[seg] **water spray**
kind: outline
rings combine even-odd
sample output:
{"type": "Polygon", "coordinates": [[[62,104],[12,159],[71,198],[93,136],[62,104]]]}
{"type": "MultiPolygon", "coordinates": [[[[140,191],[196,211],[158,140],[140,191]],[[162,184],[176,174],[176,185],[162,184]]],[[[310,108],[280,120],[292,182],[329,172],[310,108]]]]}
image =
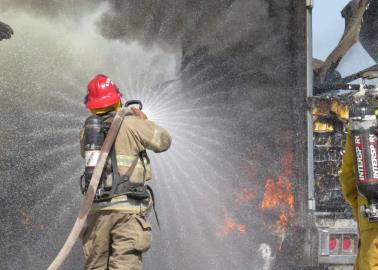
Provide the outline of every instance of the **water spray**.
{"type": "Polygon", "coordinates": [[[265,243],[261,243],[263,244],[260,244],[258,251],[264,261],[263,267],[262,270],[271,270],[272,264],[275,258],[275,257],[272,253],[271,247],[267,244],[265,243]]]}

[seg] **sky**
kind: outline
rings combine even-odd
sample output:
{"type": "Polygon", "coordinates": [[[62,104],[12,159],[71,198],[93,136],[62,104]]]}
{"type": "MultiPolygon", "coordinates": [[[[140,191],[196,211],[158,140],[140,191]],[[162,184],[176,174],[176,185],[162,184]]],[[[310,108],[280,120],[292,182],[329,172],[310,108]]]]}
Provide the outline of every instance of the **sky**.
{"type": "MultiPolygon", "coordinates": [[[[344,29],[344,20],[341,15],[341,11],[345,5],[350,1],[348,0],[314,0],[313,19],[313,56],[324,61],[326,58],[336,46],[342,36],[344,29]]],[[[347,53],[337,69],[341,74],[344,77],[350,74],[357,72],[374,64],[373,59],[369,56],[360,43],[356,43],[347,53]]]]}

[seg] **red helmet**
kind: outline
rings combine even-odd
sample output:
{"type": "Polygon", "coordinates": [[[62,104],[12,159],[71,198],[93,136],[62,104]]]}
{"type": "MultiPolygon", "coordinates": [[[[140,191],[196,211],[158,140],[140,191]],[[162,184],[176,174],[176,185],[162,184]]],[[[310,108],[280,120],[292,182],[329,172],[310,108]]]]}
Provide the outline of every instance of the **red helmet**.
{"type": "Polygon", "coordinates": [[[88,83],[87,90],[87,94],[85,98],[85,104],[87,108],[92,110],[95,109],[105,108],[118,103],[121,98],[121,94],[116,86],[112,80],[108,77],[102,74],[98,75],[88,83]]]}

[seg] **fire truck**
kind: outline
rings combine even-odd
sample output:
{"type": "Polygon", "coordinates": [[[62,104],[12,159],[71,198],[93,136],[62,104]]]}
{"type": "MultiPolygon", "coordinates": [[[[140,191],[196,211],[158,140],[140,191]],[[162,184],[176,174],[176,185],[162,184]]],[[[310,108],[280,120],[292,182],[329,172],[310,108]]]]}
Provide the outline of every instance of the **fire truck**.
{"type": "Polygon", "coordinates": [[[312,1],[307,1],[307,45],[307,72],[308,76],[307,81],[308,113],[307,117],[308,129],[308,145],[308,175],[307,208],[310,214],[307,222],[306,237],[307,249],[305,253],[307,265],[304,269],[352,269],[358,248],[358,230],[350,208],[342,196],[338,173],[341,165],[348,121],[348,112],[356,96],[363,95],[367,98],[375,98],[377,94],[377,88],[371,80],[378,77],[378,64],[343,78],[336,70],[338,64],[347,51],[358,40],[373,59],[377,62],[378,58],[377,41],[377,31],[374,27],[378,26],[378,1],[372,0],[370,1],[350,1],[341,13],[346,23],[344,34],[337,46],[324,62],[312,59],[311,36],[311,15],[312,1]],[[361,78],[362,82],[352,83],[361,78]]]}

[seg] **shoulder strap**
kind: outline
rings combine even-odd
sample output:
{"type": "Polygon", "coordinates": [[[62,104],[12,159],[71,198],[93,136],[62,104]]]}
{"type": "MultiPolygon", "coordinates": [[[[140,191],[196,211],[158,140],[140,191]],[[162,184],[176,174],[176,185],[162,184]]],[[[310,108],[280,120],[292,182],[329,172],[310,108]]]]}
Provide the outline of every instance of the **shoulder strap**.
{"type": "Polygon", "coordinates": [[[137,164],[139,159],[139,154],[133,161],[131,165],[128,169],[126,173],[123,177],[124,181],[128,181],[132,174],[137,164]]]}
{"type": "Polygon", "coordinates": [[[116,157],[115,145],[113,145],[110,155],[111,159],[112,175],[112,185],[109,195],[110,199],[115,193],[119,184],[120,180],[120,175],[118,170],[118,166],[117,162],[116,157]]]}
{"type": "MultiPolygon", "coordinates": [[[[124,176],[122,177],[122,181],[119,173],[117,160],[116,158],[116,154],[115,145],[114,142],[110,153],[110,154],[112,170],[112,186],[108,196],[104,197],[106,198],[101,198],[95,201],[105,201],[110,199],[114,197],[117,192],[117,189],[120,184],[128,181],[134,170],[138,162],[139,155],[136,157],[124,176]]],[[[125,184],[128,186],[131,184],[125,184]]],[[[127,116],[126,114],[125,117],[127,116]]]]}
{"type": "Polygon", "coordinates": [[[130,181],[129,180],[133,172],[134,171],[139,159],[139,154],[133,161],[131,165],[128,169],[124,176],[122,177],[119,176],[117,161],[115,159],[115,163],[113,166],[113,159],[112,161],[113,175],[115,171],[118,176],[118,180],[117,178],[115,182],[113,179],[112,186],[112,190],[114,188],[114,192],[110,194],[108,198],[107,199],[117,196],[126,194],[125,192],[128,190],[131,185],[130,181]],[[120,184],[123,184],[124,182],[125,186],[123,188],[123,193],[115,195],[117,193],[117,189],[120,184]]]}
{"type": "Polygon", "coordinates": [[[137,165],[139,159],[141,159],[143,163],[143,167],[144,165],[143,154],[141,154],[146,152],[144,151],[140,152],[137,156],[133,161],[131,165],[128,169],[123,177],[120,177],[116,155],[115,145],[114,144],[110,153],[112,170],[112,186],[110,191],[107,196],[95,200],[96,202],[107,201],[113,198],[118,196],[125,195],[129,189],[131,185],[130,181],[129,180],[137,165]],[[120,184],[124,184],[122,193],[117,194],[117,190],[120,184]]]}

